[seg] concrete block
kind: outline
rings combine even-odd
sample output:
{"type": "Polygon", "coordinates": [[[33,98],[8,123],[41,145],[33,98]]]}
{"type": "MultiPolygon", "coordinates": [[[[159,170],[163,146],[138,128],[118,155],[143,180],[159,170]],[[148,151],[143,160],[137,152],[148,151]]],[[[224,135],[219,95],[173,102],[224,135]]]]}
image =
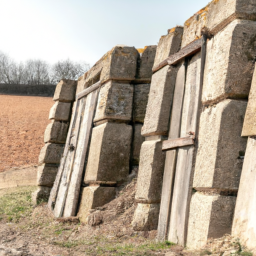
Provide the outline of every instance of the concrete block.
{"type": "Polygon", "coordinates": [[[72,103],[67,103],[56,101],[58,102],[55,102],[50,111],[49,115],[49,119],[53,119],[57,121],[69,121],[70,116],[71,104],[72,103]]]}
{"type": "Polygon", "coordinates": [[[170,56],[171,55],[179,51],[180,49],[182,36],[183,34],[183,28],[181,27],[176,27],[174,28],[169,30],[167,35],[161,37],[158,44],[156,52],[156,54],[154,62],[154,66],[158,65],[160,63],[170,56]]]}
{"type": "Polygon", "coordinates": [[[232,98],[247,98],[250,89],[253,73],[254,65],[253,58],[256,54],[256,49],[254,46],[256,43],[256,39],[254,31],[256,30],[256,22],[254,21],[235,20],[207,42],[207,51],[204,78],[203,93],[202,98],[203,104],[207,104],[217,102],[225,98],[231,97],[232,98]]]}
{"type": "Polygon", "coordinates": [[[56,177],[58,170],[58,166],[56,165],[43,164],[39,166],[38,165],[37,174],[37,185],[39,186],[43,186],[52,187],[56,177]]]}
{"type": "Polygon", "coordinates": [[[160,204],[141,204],[139,203],[135,211],[132,223],[133,229],[136,231],[146,231],[155,230],[157,229],[159,212],[160,208],[160,204]]]}
{"type": "Polygon", "coordinates": [[[114,187],[106,187],[94,186],[91,186],[83,188],[82,193],[81,200],[78,213],[77,215],[82,223],[87,223],[87,219],[91,209],[102,206],[109,202],[115,198],[116,192],[114,187]]]}
{"type": "Polygon", "coordinates": [[[255,245],[256,237],[256,221],[255,217],[256,211],[256,188],[255,184],[256,176],[256,160],[255,156],[256,152],[256,137],[249,137],[248,139],[246,151],[240,183],[235,210],[232,231],[232,236],[240,238],[241,244],[245,245],[248,249],[256,251],[256,243],[255,245]]]}
{"type": "Polygon", "coordinates": [[[157,72],[153,74],[152,79],[149,96],[144,123],[142,130],[142,135],[146,137],[152,135],[167,135],[169,127],[169,120],[171,109],[176,78],[178,67],[166,66],[157,72]]]}
{"type": "Polygon", "coordinates": [[[137,84],[135,85],[134,86],[134,91],[133,110],[133,121],[136,122],[143,123],[145,117],[148,100],[150,88],[150,84],[137,84]]]}
{"type": "Polygon", "coordinates": [[[128,176],[129,172],[129,166],[131,146],[132,136],[132,126],[122,123],[110,123],[108,122],[93,128],[92,135],[91,143],[86,171],[85,176],[85,181],[119,181],[124,179],[128,176]]]}
{"type": "Polygon", "coordinates": [[[236,201],[236,197],[230,196],[222,196],[218,195],[204,194],[197,192],[192,197],[190,208],[188,228],[187,245],[188,249],[200,249],[206,245],[208,239],[213,238],[219,238],[225,235],[231,233],[232,222],[233,218],[235,205],[236,201]]]}
{"type": "Polygon", "coordinates": [[[137,186],[135,197],[136,200],[145,203],[160,203],[161,197],[161,191],[163,175],[164,168],[165,154],[162,150],[162,141],[145,141],[142,145],[141,149],[139,167],[137,186]]]}
{"type": "Polygon", "coordinates": [[[59,164],[61,159],[64,148],[64,146],[60,144],[56,144],[48,143],[44,145],[44,146],[41,150],[39,156],[39,164],[47,163],[48,164],[59,164]]]}
{"type": "Polygon", "coordinates": [[[132,146],[132,161],[133,165],[139,165],[140,154],[141,146],[145,139],[141,134],[142,124],[135,124],[134,127],[133,141],[132,146]]]}
{"type": "Polygon", "coordinates": [[[146,46],[141,54],[139,61],[139,63],[137,69],[137,73],[136,78],[139,79],[151,79],[152,74],[152,70],[156,53],[157,46],[156,45],[152,45],[150,46],[146,46]]]}
{"type": "Polygon", "coordinates": [[[243,161],[243,157],[246,147],[247,138],[242,138],[241,134],[244,116],[246,108],[247,102],[235,100],[225,100],[214,106],[207,107],[204,108],[200,118],[200,127],[198,141],[198,149],[196,158],[194,178],[193,187],[200,188],[234,189],[238,189],[240,177],[243,161]]]}
{"type": "Polygon", "coordinates": [[[45,143],[49,142],[56,143],[65,143],[69,126],[69,124],[62,122],[56,121],[54,121],[49,124],[48,124],[44,134],[44,141],[45,143]]]}
{"type": "Polygon", "coordinates": [[[51,190],[51,188],[49,187],[41,186],[40,185],[36,191],[32,193],[32,202],[35,206],[36,205],[42,202],[47,202],[49,198],[51,190]]]}
{"type": "Polygon", "coordinates": [[[86,73],[79,77],[77,81],[77,85],[76,94],[80,93],[82,91],[87,88],[86,85],[86,78],[88,74],[88,72],[86,72],[86,73]]]}
{"type": "Polygon", "coordinates": [[[53,99],[54,101],[67,102],[71,102],[75,100],[76,86],[77,88],[77,81],[65,79],[62,79],[57,85],[55,91],[53,99]]]}
{"type": "Polygon", "coordinates": [[[123,120],[127,120],[127,121],[131,120],[132,116],[133,93],[133,85],[125,83],[118,83],[111,81],[109,81],[102,86],[100,90],[98,100],[94,122],[106,119],[123,120]]]}

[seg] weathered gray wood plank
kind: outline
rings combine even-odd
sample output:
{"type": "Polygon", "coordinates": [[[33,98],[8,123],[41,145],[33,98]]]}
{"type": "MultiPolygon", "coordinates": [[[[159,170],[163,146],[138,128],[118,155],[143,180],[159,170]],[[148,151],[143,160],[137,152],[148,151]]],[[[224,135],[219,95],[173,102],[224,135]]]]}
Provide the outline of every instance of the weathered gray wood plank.
{"type": "Polygon", "coordinates": [[[81,99],[83,97],[84,97],[90,93],[98,89],[101,85],[101,81],[98,82],[87,88],[82,91],[76,95],[76,100],[81,99]]]}
{"type": "Polygon", "coordinates": [[[189,137],[185,137],[176,139],[167,140],[163,141],[162,148],[163,152],[164,151],[176,148],[190,146],[190,145],[194,145],[194,136],[187,136],[189,137]]]}

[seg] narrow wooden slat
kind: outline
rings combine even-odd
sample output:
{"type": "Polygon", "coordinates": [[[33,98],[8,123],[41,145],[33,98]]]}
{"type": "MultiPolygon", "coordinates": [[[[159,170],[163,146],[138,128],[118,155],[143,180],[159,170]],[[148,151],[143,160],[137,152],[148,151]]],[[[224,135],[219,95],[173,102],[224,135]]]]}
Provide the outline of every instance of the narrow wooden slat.
{"type": "Polygon", "coordinates": [[[67,136],[66,146],[65,146],[63,155],[61,159],[60,163],[53,187],[52,187],[50,195],[48,202],[48,205],[49,209],[53,210],[53,204],[55,204],[60,183],[60,182],[65,164],[66,163],[67,155],[69,148],[67,145],[70,145],[71,133],[75,125],[77,117],[77,114],[79,107],[80,102],[79,101],[75,101],[73,107],[74,111],[73,112],[70,124],[69,129],[67,136]]]}
{"type": "MultiPolygon", "coordinates": [[[[170,212],[171,201],[173,190],[173,183],[175,175],[176,159],[176,155],[177,150],[174,149],[166,152],[166,156],[164,172],[163,181],[161,200],[160,210],[159,217],[157,239],[160,241],[165,241],[167,235],[170,212]]],[[[180,128],[182,108],[183,102],[185,83],[187,62],[185,60],[179,69],[177,74],[174,95],[170,124],[168,139],[174,139],[179,138],[180,134],[180,128]]]]}
{"type": "Polygon", "coordinates": [[[163,151],[172,149],[182,147],[193,145],[194,145],[194,137],[192,136],[187,136],[189,137],[185,137],[176,139],[167,140],[163,141],[162,148],[163,151]]]}
{"type": "Polygon", "coordinates": [[[63,215],[64,217],[68,217],[75,216],[77,208],[83,173],[86,155],[88,151],[89,143],[92,127],[97,101],[99,89],[94,91],[87,96],[86,106],[84,111],[83,118],[80,131],[77,145],[77,149],[74,162],[71,179],[70,182],[63,215]]]}
{"type": "Polygon", "coordinates": [[[80,98],[84,97],[90,93],[98,89],[101,85],[101,81],[98,82],[87,88],[82,91],[76,95],[76,100],[80,99],[80,98]]]}
{"type": "Polygon", "coordinates": [[[201,38],[197,40],[196,40],[184,47],[178,52],[170,56],[166,59],[157,65],[158,66],[153,67],[152,71],[155,72],[167,65],[174,65],[176,64],[185,58],[193,55],[200,51],[202,44],[202,38],[201,38]]]}

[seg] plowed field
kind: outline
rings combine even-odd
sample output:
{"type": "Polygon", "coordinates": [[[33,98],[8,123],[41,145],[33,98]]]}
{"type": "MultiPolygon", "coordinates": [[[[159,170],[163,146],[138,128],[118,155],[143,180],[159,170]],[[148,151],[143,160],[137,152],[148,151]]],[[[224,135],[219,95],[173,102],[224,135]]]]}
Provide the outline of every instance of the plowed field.
{"type": "Polygon", "coordinates": [[[50,108],[53,104],[52,98],[45,97],[23,96],[0,95],[0,168],[0,172],[7,170],[14,167],[26,166],[30,165],[37,164],[39,152],[44,144],[43,139],[45,128],[49,122],[48,117],[50,108]]]}

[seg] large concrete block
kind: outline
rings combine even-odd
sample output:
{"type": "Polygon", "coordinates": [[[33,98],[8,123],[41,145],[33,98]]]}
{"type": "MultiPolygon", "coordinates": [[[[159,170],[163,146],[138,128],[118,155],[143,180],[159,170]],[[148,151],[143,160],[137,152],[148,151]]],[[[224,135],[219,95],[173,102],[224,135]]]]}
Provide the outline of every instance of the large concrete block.
{"type": "Polygon", "coordinates": [[[256,151],[256,138],[251,136],[248,140],[246,151],[240,183],[237,199],[232,230],[232,236],[239,238],[242,244],[246,246],[251,250],[256,251],[256,217],[256,188],[255,184],[256,176],[256,157],[255,159],[256,151]]]}
{"type": "Polygon", "coordinates": [[[69,124],[62,122],[56,121],[54,121],[49,124],[48,124],[44,134],[44,141],[45,143],[49,142],[56,143],[65,143],[69,126],[69,124]]]}
{"type": "Polygon", "coordinates": [[[150,88],[150,84],[137,84],[135,85],[134,86],[134,91],[133,110],[133,121],[136,122],[143,123],[145,117],[148,100],[150,88]]]}
{"type": "Polygon", "coordinates": [[[162,36],[159,41],[156,52],[156,54],[154,62],[154,66],[158,65],[159,63],[163,61],[171,55],[179,51],[180,49],[182,36],[183,34],[183,28],[181,27],[176,27],[174,28],[169,30],[167,35],[162,36]]]}
{"type": "Polygon", "coordinates": [[[47,163],[48,164],[59,164],[60,162],[61,157],[64,149],[64,146],[60,144],[56,144],[48,143],[44,145],[44,146],[41,150],[39,156],[39,164],[47,163]]]}
{"type": "Polygon", "coordinates": [[[132,223],[133,229],[136,231],[146,231],[155,230],[157,229],[159,212],[160,208],[160,204],[141,204],[139,203],[135,211],[132,223]]]}
{"type": "Polygon", "coordinates": [[[256,54],[256,37],[254,32],[256,29],[256,22],[254,21],[235,20],[226,27],[213,38],[207,42],[207,51],[205,68],[202,100],[204,104],[216,102],[228,97],[235,98],[245,98],[248,96],[251,84],[253,73],[254,64],[253,59],[256,54]]]}
{"type": "Polygon", "coordinates": [[[198,149],[196,158],[194,178],[193,187],[200,188],[234,189],[238,189],[243,160],[243,156],[245,151],[247,138],[242,138],[241,134],[244,116],[246,108],[247,102],[235,100],[224,100],[215,106],[205,107],[200,118],[200,125],[198,141],[198,149]]]}
{"type": "Polygon", "coordinates": [[[106,119],[123,120],[127,120],[127,121],[131,120],[132,116],[133,93],[133,85],[126,83],[120,83],[109,81],[102,86],[100,90],[98,100],[94,122],[106,119]]]}
{"type": "Polygon", "coordinates": [[[147,79],[145,80],[151,79],[152,74],[152,70],[156,53],[157,46],[156,45],[152,45],[150,46],[146,46],[141,54],[139,61],[139,63],[137,69],[137,73],[136,78],[139,79],[143,79],[141,80],[147,79]]]}
{"type": "Polygon", "coordinates": [[[159,135],[167,135],[168,132],[169,120],[171,109],[176,78],[178,67],[166,66],[157,72],[153,74],[152,79],[149,96],[144,123],[142,130],[142,136],[159,135]]]}
{"type": "Polygon", "coordinates": [[[39,186],[43,186],[52,187],[56,177],[58,170],[58,166],[56,165],[43,164],[39,166],[38,165],[37,174],[37,185],[39,186]]]}
{"type": "Polygon", "coordinates": [[[71,102],[75,100],[75,96],[77,84],[77,81],[65,79],[62,79],[57,85],[55,90],[54,97],[54,101],[69,102],[71,102]]]}
{"type": "Polygon", "coordinates": [[[76,94],[80,93],[82,91],[87,88],[86,85],[86,79],[88,72],[86,72],[86,73],[79,77],[77,81],[77,85],[76,94]]]}
{"type": "Polygon", "coordinates": [[[87,218],[89,214],[91,209],[95,209],[96,207],[100,207],[114,199],[116,195],[116,192],[114,187],[106,187],[95,186],[91,186],[83,188],[82,193],[81,200],[78,213],[77,215],[82,223],[87,223],[87,218]]]}
{"type": "Polygon", "coordinates": [[[134,127],[133,141],[132,146],[132,161],[133,165],[139,165],[140,154],[141,146],[145,139],[141,134],[142,124],[135,124],[134,127]]]}
{"type": "Polygon", "coordinates": [[[49,119],[53,119],[57,121],[68,121],[70,117],[71,103],[67,103],[56,101],[58,102],[55,102],[50,111],[49,115],[49,119]]]}
{"type": "Polygon", "coordinates": [[[162,183],[164,167],[165,154],[162,150],[162,141],[145,141],[142,145],[141,150],[140,157],[138,178],[135,199],[140,202],[149,203],[160,203],[161,197],[162,183]]]}
{"type": "Polygon", "coordinates": [[[200,249],[206,245],[208,239],[213,238],[220,238],[226,234],[230,234],[231,232],[232,223],[235,205],[236,201],[236,197],[232,196],[209,195],[196,192],[192,197],[190,208],[188,228],[187,245],[188,249],[200,249]]]}
{"type": "Polygon", "coordinates": [[[132,126],[121,123],[105,123],[94,128],[93,127],[92,136],[85,176],[85,181],[119,181],[125,179],[129,173],[129,166],[132,136],[132,126]]]}
{"type": "Polygon", "coordinates": [[[43,186],[39,186],[37,190],[36,191],[32,193],[32,202],[35,206],[36,205],[42,202],[47,202],[49,198],[51,190],[51,188],[49,187],[43,186]]]}

